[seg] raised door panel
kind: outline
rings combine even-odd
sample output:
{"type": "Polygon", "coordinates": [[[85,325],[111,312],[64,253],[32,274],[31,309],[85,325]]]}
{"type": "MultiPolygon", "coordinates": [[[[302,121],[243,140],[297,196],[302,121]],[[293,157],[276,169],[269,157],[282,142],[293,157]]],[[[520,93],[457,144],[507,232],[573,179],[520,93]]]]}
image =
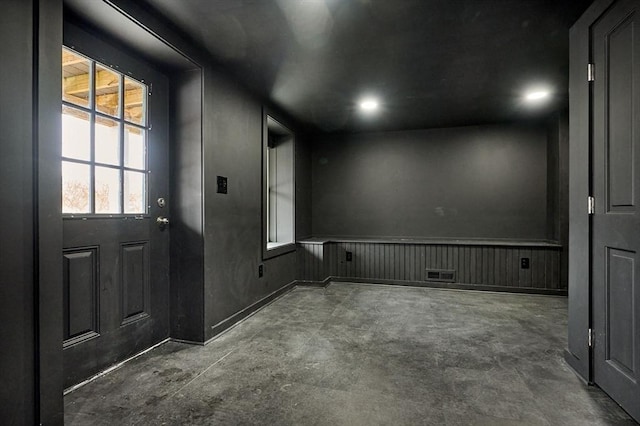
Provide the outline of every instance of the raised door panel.
{"type": "Polygon", "coordinates": [[[636,253],[633,252],[607,248],[607,273],[606,285],[605,326],[608,331],[605,343],[605,361],[632,380],[637,376],[636,366],[634,360],[638,358],[635,349],[635,342],[634,327],[629,322],[636,308],[634,301],[634,274],[636,253]]]}
{"type": "Polygon", "coordinates": [[[122,245],[121,250],[121,259],[122,271],[121,278],[122,292],[122,302],[121,306],[122,318],[123,323],[128,323],[149,315],[148,311],[149,307],[149,274],[148,243],[144,242],[140,243],[130,243],[122,245]]]}
{"type": "Polygon", "coordinates": [[[628,211],[630,207],[634,206],[634,127],[633,117],[634,107],[633,103],[634,57],[633,51],[634,45],[633,40],[636,23],[633,14],[613,29],[606,39],[606,48],[608,55],[606,80],[609,102],[607,106],[607,130],[605,135],[607,182],[608,212],[619,212],[628,211]]]}
{"type": "Polygon", "coordinates": [[[68,346],[80,342],[98,335],[99,314],[98,305],[99,284],[98,273],[98,247],[89,247],[80,249],[66,250],[63,255],[63,287],[65,311],[64,326],[64,345],[68,346]]]}

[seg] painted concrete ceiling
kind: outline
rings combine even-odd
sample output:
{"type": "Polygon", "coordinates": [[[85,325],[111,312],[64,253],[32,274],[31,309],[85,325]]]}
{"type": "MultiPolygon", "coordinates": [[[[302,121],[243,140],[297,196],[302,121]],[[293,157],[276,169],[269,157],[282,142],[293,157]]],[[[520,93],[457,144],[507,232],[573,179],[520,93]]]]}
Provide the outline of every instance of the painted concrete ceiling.
{"type": "Polygon", "coordinates": [[[214,60],[251,89],[268,98],[302,122],[330,132],[409,129],[502,122],[540,117],[567,105],[569,28],[586,8],[591,0],[202,0],[143,0],[147,6],[171,21],[192,40],[210,53],[214,60]],[[545,87],[552,95],[548,102],[533,106],[523,103],[523,94],[532,87],[545,87]],[[381,106],[375,114],[365,115],[358,110],[358,101],[365,96],[376,96],[381,106]]]}

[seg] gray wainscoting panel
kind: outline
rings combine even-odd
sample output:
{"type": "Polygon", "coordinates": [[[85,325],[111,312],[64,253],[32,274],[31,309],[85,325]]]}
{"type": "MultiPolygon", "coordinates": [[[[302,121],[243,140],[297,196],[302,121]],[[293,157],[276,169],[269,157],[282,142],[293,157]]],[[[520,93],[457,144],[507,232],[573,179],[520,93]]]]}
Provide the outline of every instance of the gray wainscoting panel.
{"type": "Polygon", "coordinates": [[[410,242],[318,241],[298,242],[298,279],[302,281],[322,281],[330,277],[394,281],[427,282],[427,269],[455,271],[455,283],[506,288],[516,288],[565,291],[560,282],[560,259],[561,247],[553,244],[491,244],[485,245],[474,243],[439,243],[435,244],[410,242]],[[521,258],[529,258],[529,268],[523,269],[521,265],[521,258]],[[347,261],[347,252],[351,253],[351,260],[347,261]]]}
{"type": "Polygon", "coordinates": [[[325,265],[324,260],[325,259],[324,252],[329,247],[322,244],[306,244],[303,249],[298,249],[297,254],[297,259],[298,271],[297,276],[302,277],[306,277],[305,280],[312,281],[322,281],[327,275],[328,265],[325,265]]]}

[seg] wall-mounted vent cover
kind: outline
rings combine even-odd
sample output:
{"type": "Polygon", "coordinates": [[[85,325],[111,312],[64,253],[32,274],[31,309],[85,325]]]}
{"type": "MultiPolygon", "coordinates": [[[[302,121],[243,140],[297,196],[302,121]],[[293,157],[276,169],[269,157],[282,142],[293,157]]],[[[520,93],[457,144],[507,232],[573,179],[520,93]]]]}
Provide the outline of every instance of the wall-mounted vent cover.
{"type": "Polygon", "coordinates": [[[456,271],[454,270],[426,269],[426,274],[427,272],[426,279],[428,281],[451,282],[456,282],[456,271]]]}
{"type": "Polygon", "coordinates": [[[436,271],[431,271],[427,270],[427,278],[430,279],[435,279],[439,280],[440,278],[440,272],[436,271]]]}

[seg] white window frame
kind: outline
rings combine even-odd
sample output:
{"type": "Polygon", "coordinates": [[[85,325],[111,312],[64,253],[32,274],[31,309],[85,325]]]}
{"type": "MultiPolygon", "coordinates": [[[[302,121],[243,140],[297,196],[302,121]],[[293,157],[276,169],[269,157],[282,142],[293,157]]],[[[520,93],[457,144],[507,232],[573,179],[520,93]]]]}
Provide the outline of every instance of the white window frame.
{"type": "Polygon", "coordinates": [[[262,237],[263,259],[275,257],[295,250],[295,134],[288,128],[266,111],[263,115],[263,192],[262,208],[263,216],[263,228],[262,237]]]}

